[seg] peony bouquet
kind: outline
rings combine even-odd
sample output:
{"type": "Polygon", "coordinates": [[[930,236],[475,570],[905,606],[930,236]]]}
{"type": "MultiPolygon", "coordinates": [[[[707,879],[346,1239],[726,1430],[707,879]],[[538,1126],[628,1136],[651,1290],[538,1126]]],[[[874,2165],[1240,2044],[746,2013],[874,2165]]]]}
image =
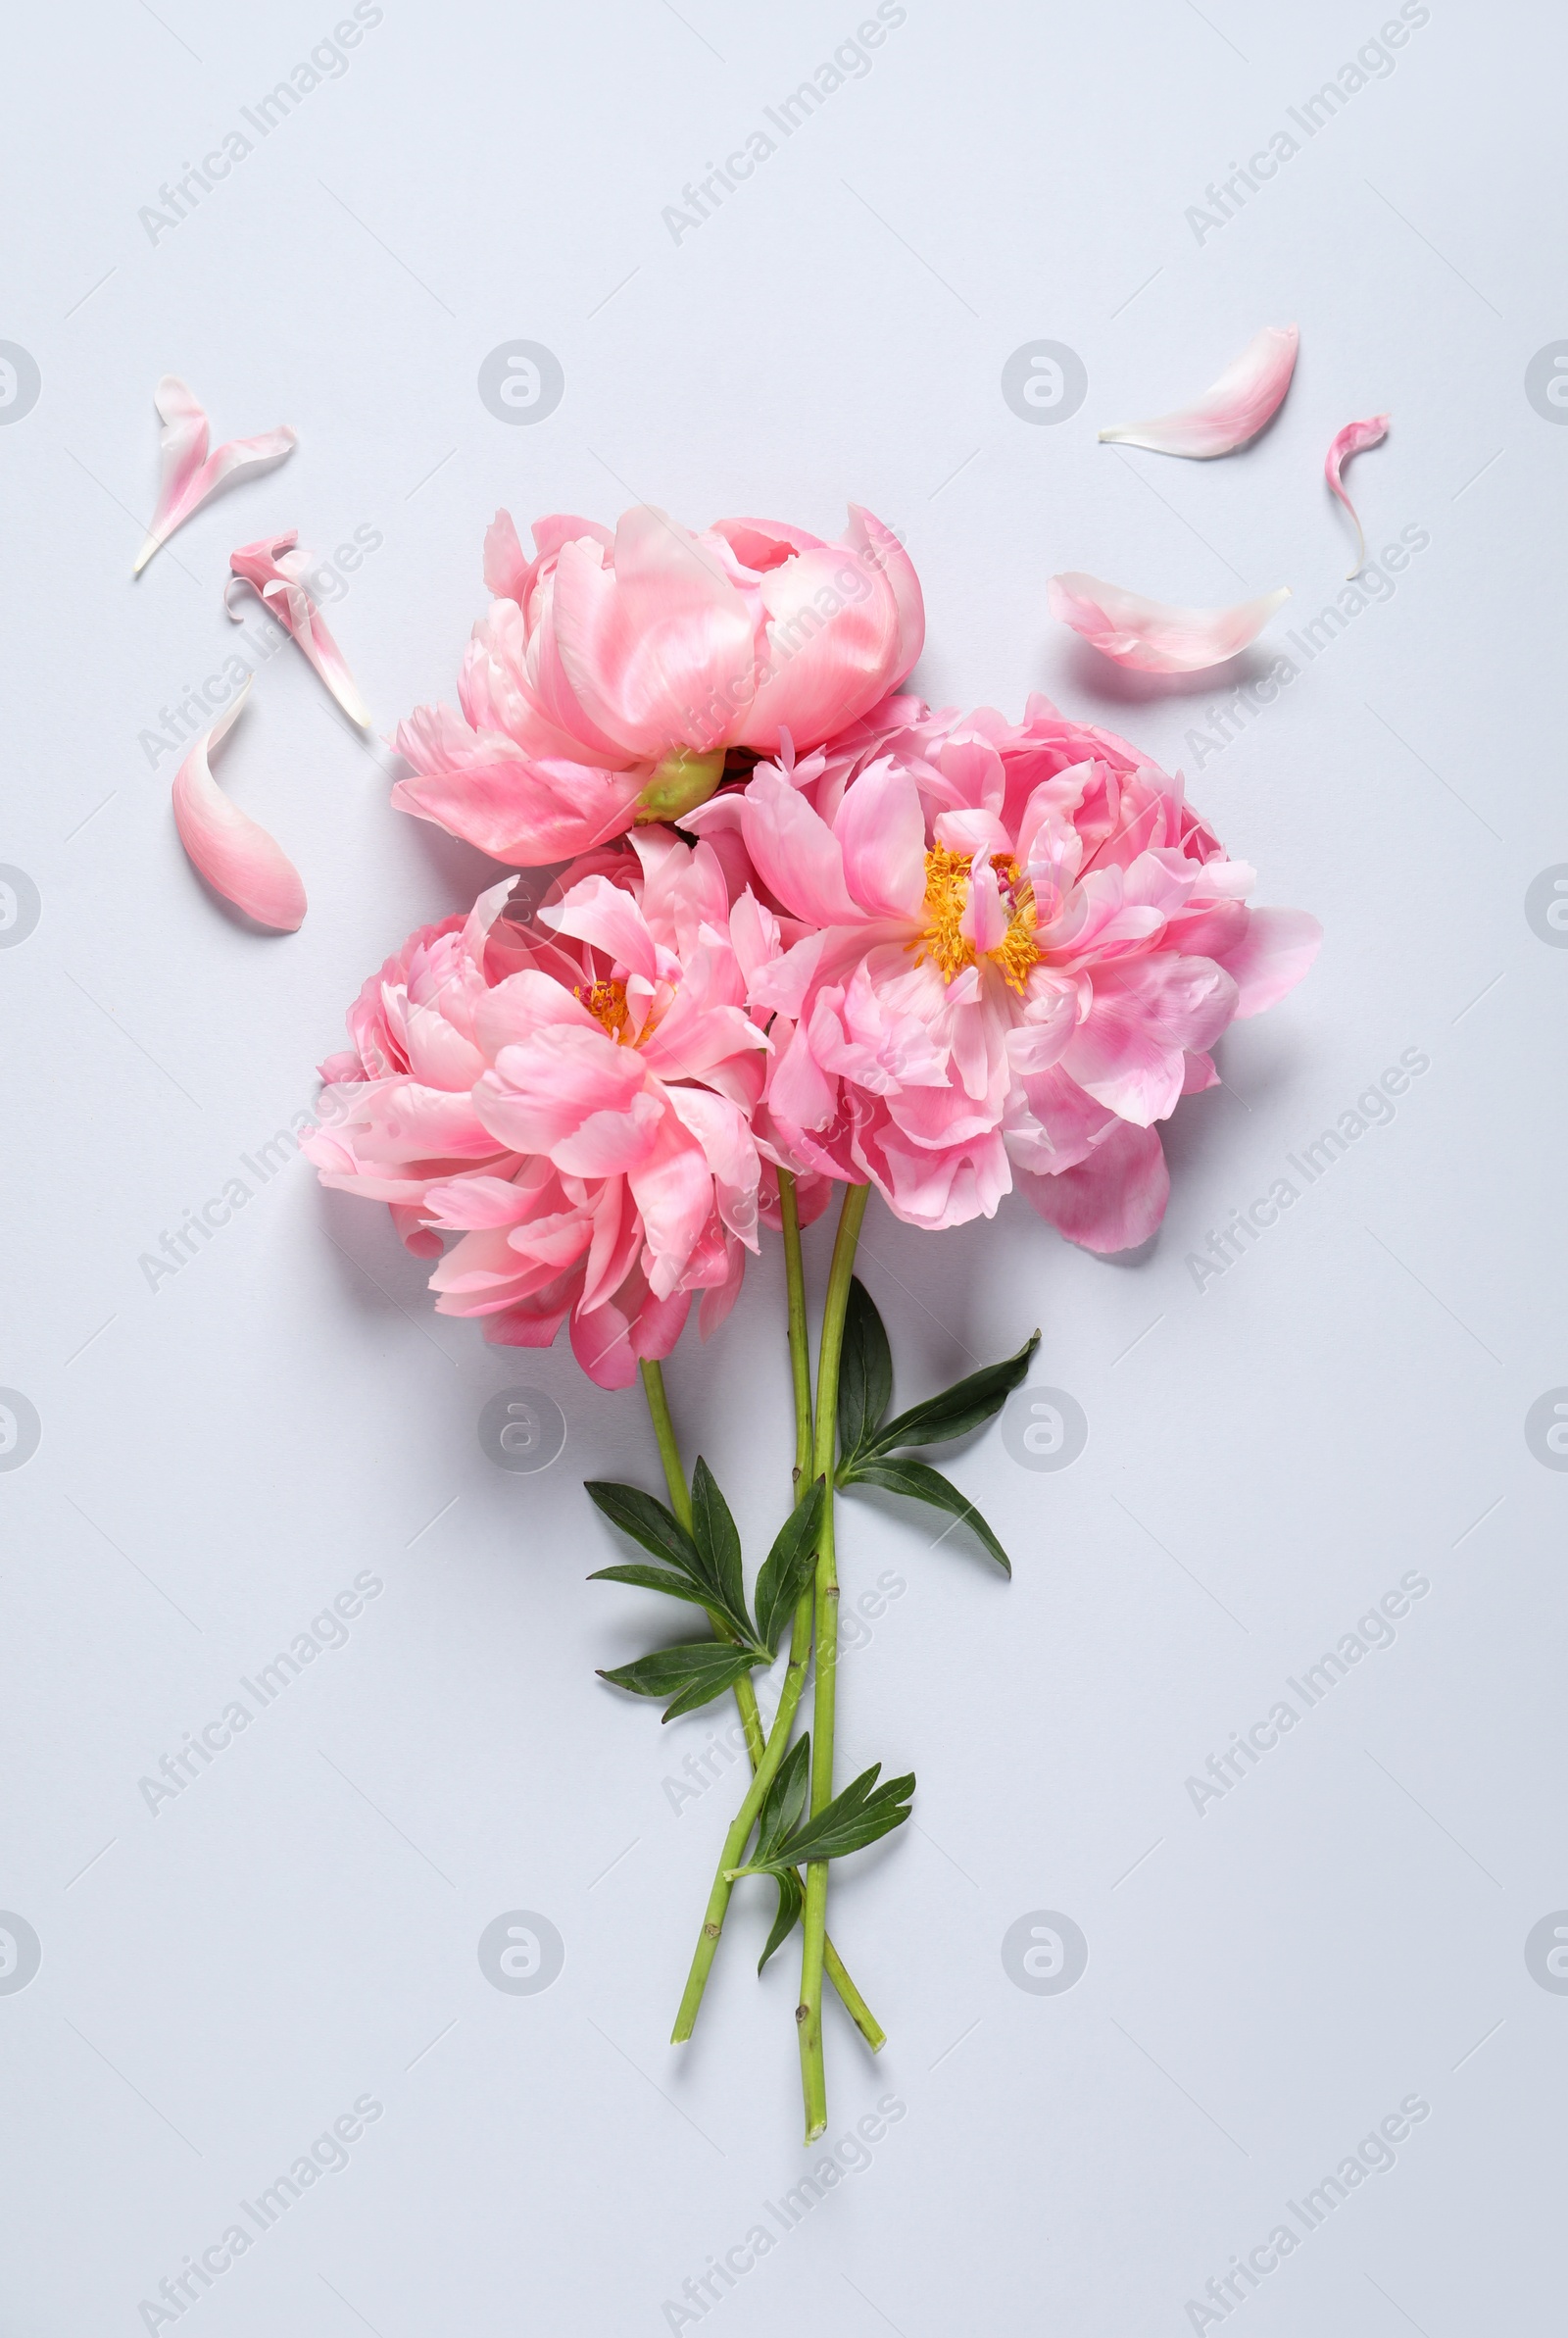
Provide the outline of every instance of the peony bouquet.
{"type": "Polygon", "coordinates": [[[902,1221],[932,1230],[994,1215],[1012,1187],[1072,1242],[1104,1254],[1142,1244],[1159,1225],[1169,1188],[1158,1127],[1182,1096],[1216,1083],[1211,1048],[1229,1023],[1277,1001],[1310,965],[1319,930],[1305,914],[1249,907],[1253,871],[1230,858],[1172,778],[1119,738],[1033,699],[1017,724],[992,710],[935,712],[901,688],[923,644],[921,589],[899,541],[858,509],[838,544],[775,522],[726,520],[697,535],[645,507],[609,529],[573,517],[539,521],[531,558],[502,512],[484,545],[490,608],[474,628],[453,707],[420,707],[401,725],[398,805],[541,879],[501,878],[464,915],[419,929],[368,980],[348,1016],[350,1047],[324,1064],[323,1125],[306,1144],[324,1184],[387,1204],[445,1314],[479,1318],[491,1342],[545,1347],[564,1325],[581,1368],[601,1387],[645,1386],[668,1501],[624,1483],[586,1488],[629,1553],[593,1578],[663,1593],[680,1605],[679,1637],[603,1674],[617,1690],[662,1702],[665,1720],[733,1694],[750,1757],[751,1781],[720,1846],[672,2036],[690,2038],[736,1883],[767,1877],[777,1903],[762,1965],[801,1928],[798,2031],[808,2142],[826,2124],[821,1996],[831,1983],[874,2053],[884,2036],[826,1930],[832,1867],[909,1816],[913,1775],[835,1777],[838,1492],[865,1484],[940,1511],[1008,1568],[992,1526],[924,1454],[984,1424],[1025,1377],[1034,1345],[897,1413],[890,1343],[853,1267],[871,1192],[902,1221]],[[732,1309],[750,1257],[774,1238],[783,1246],[793,1392],[793,1476],[778,1535],[749,1580],[737,1529],[711,1469],[678,1453],[662,1372],[694,1308],[708,1338],[732,1309]],[[837,1194],[837,1229],[813,1364],[800,1233],[837,1194]]]}

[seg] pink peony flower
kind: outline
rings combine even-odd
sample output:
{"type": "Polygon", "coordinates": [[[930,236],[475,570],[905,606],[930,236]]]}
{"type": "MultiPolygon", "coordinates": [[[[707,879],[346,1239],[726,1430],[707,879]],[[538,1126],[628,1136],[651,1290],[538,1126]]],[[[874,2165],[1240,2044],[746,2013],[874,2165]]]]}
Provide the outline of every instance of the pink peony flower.
{"type": "Polygon", "coordinates": [[[613,534],[591,521],[557,515],[534,523],[535,558],[525,557],[509,514],[499,512],[485,539],[485,580],[495,599],[475,629],[459,678],[460,713],[447,706],[420,707],[400,725],[395,741],[417,774],[396,786],[394,802],[505,861],[538,867],[595,847],[642,821],[674,819],[718,787],[730,749],[742,763],[778,752],[786,735],[805,753],[867,714],[911,668],[923,644],[923,605],[914,570],[895,538],[870,514],[852,506],[850,529],[836,545],[781,523],[731,519],[697,536],[650,506],[623,514],[613,534]]]}
{"type": "Polygon", "coordinates": [[[753,1008],[776,1019],[758,1140],[780,1161],[876,1184],[898,1216],[931,1228],[991,1215],[1014,1181],[1069,1238],[1099,1252],[1135,1246],[1158,1226],[1169,1186],[1156,1126],[1184,1093],[1215,1082],[1209,1048],[1233,1018],[1261,1012],[1306,971],[1321,936],[1304,914],[1246,907],[1253,871],[1229,860],[1172,779],[1110,733],[1071,723],[1037,696],[1018,726],[987,708],[967,717],[915,715],[905,729],[871,736],[856,760],[828,754],[760,766],[739,797],[727,795],[694,813],[691,825],[737,833],[764,894],[807,929],[750,971],[753,1008]]]}
{"type": "Polygon", "coordinates": [[[486,1337],[505,1345],[549,1345],[567,1316],[577,1360],[601,1386],[626,1385],[640,1360],[669,1353],[698,1295],[705,1336],[723,1318],[739,1290],[746,1249],[756,1250],[762,1172],[749,1119],[761,1093],[768,1041],[749,1015],[733,928],[752,947],[757,905],[732,905],[716,854],[649,829],[631,847],[594,855],[565,871],[527,929],[501,918],[511,883],[491,888],[466,919],[420,930],[363,992],[349,1018],[353,1049],[324,1065],[332,1123],[306,1143],[325,1183],[390,1201],[427,1252],[445,1231],[462,1234],[430,1278],[440,1313],[485,1318],[486,1337]]]}

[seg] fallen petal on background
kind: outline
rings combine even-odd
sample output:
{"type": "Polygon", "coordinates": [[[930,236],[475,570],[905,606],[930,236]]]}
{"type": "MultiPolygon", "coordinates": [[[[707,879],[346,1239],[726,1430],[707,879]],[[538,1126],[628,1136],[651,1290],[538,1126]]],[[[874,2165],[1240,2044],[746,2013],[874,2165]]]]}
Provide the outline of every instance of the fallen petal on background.
{"type": "Polygon", "coordinates": [[[1285,586],[1252,601],[1207,610],[1157,602],[1082,572],[1064,572],[1049,580],[1050,614],[1118,665],[1153,674],[1198,672],[1225,661],[1251,643],[1291,594],[1285,586]]]}
{"type": "Polygon", "coordinates": [[[155,391],[155,405],[162,422],[162,472],[159,495],[148,535],[134,563],[132,573],[138,575],[157,550],[226,481],[285,457],[298,442],[294,429],[285,424],[248,439],[230,440],[209,455],[209,420],[198,400],[178,376],[165,375],[155,391]]]}
{"type": "MultiPolygon", "coordinates": [[[[275,620],[285,627],[352,721],[368,728],[371,717],[308,586],[312,556],[298,549],[298,530],[291,530],[237,549],[230,555],[231,577],[251,586],[275,620]]],[[[225,606],[233,622],[241,622],[228,602],[225,589],[225,606]]]]}
{"type": "Polygon", "coordinates": [[[172,801],[176,827],[190,861],[214,889],[260,923],[279,931],[297,931],[307,911],[306,895],[299,873],[270,835],[226,798],[214,779],[208,763],[209,750],[223,738],[246,701],[248,681],[213,726],[199,737],[172,781],[172,801]]]}
{"type": "Polygon", "coordinates": [[[1351,457],[1379,444],[1387,435],[1390,417],[1386,414],[1347,424],[1334,438],[1325,461],[1325,477],[1331,490],[1345,508],[1356,529],[1357,549],[1355,564],[1348,574],[1352,578],[1366,562],[1364,533],[1355,509],[1342,483],[1343,465],[1351,457]]]}
{"type": "Polygon", "coordinates": [[[1135,445],[1157,452],[1197,459],[1210,459],[1232,452],[1255,436],[1278,410],[1290,386],[1298,349],[1298,327],[1264,327],[1201,397],[1186,408],[1145,422],[1100,430],[1100,440],[1135,445]]]}

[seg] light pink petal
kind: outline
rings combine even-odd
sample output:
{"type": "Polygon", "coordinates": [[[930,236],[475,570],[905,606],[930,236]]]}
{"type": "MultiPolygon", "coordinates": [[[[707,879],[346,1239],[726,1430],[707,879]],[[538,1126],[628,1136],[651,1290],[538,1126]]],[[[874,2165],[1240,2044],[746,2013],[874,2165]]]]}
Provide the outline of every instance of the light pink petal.
{"type": "MultiPolygon", "coordinates": [[[[251,586],[273,618],[285,627],[351,721],[363,727],[369,726],[371,716],[307,585],[311,556],[297,550],[297,529],[236,549],[229,558],[232,577],[251,586]]],[[[228,614],[239,622],[231,606],[228,614]]]]}
{"type": "Polygon", "coordinates": [[[818,925],[860,922],[862,914],[846,887],[842,847],[832,830],[775,766],[760,765],[744,794],[743,832],[747,850],[768,888],[790,913],[818,925]]]}
{"type": "Polygon", "coordinates": [[[641,909],[624,887],[613,884],[604,874],[593,874],[572,887],[557,905],[541,907],[539,920],[552,929],[588,942],[633,972],[654,981],[661,970],[659,949],[641,909]]]}
{"type": "Polygon", "coordinates": [[[1093,1252],[1110,1254],[1138,1246],[1155,1231],[1163,1217],[1169,1193],[1169,1176],[1157,1129],[1136,1127],[1117,1121],[1080,1164],[1051,1175],[1019,1171],[1016,1182],[1037,1211],[1068,1239],[1093,1252]]]}
{"type": "Polygon", "coordinates": [[[395,807],[442,826],[495,858],[523,867],[544,867],[589,849],[630,827],[647,774],[526,756],[511,738],[495,732],[475,732],[452,707],[419,707],[398,726],[395,742],[400,753],[416,768],[416,776],[397,782],[391,799],[395,807]]]}
{"type": "Polygon", "coordinates": [[[867,915],[913,919],[921,914],[926,885],[924,816],[914,778],[884,762],[862,772],[847,791],[833,827],[842,851],[844,875],[850,891],[867,915]]]}
{"type": "Polygon", "coordinates": [[[1100,440],[1130,444],[1172,455],[1201,459],[1220,457],[1247,443],[1266,424],[1286,397],[1299,347],[1297,325],[1282,328],[1264,327],[1207,390],[1188,407],[1145,422],[1100,430],[1100,440]]]}
{"type": "Polygon", "coordinates": [[[1207,960],[1161,955],[1095,969],[1092,1005],[1062,1053],[1061,1068],[1090,1097],[1128,1121],[1144,1127],[1169,1115],[1183,1091],[1186,1050],[1205,1051],[1236,1013],[1237,986],[1225,971],[1207,960]]]}
{"type": "Polygon", "coordinates": [[[622,515],[616,529],[612,567],[599,548],[579,541],[564,544],[558,555],[553,603],[553,635],[568,683],[592,721],[633,755],[657,760],[681,744],[705,751],[731,734],[740,711],[750,703],[755,685],[754,626],[742,596],[710,553],[662,512],[640,506],[622,515]]]}
{"type": "Polygon", "coordinates": [[[870,514],[852,506],[850,525],[841,544],[798,550],[793,557],[767,563],[759,589],[767,623],[763,671],[736,740],[767,754],[777,753],[786,730],[798,754],[805,754],[866,713],[907,672],[923,644],[923,605],[914,570],[895,537],[870,514]]]}
{"type": "Polygon", "coordinates": [[[1351,457],[1379,444],[1387,435],[1390,417],[1386,414],[1349,423],[1340,430],[1332,442],[1325,463],[1325,477],[1331,490],[1345,508],[1356,529],[1357,539],[1357,560],[1348,574],[1352,578],[1365,562],[1365,540],[1359,518],[1342,482],[1343,466],[1351,457]]]}
{"type": "Polygon", "coordinates": [[[1143,672],[1171,673],[1200,671],[1226,661],[1252,642],[1291,594],[1285,586],[1250,602],[1209,609],[1160,603],[1076,571],[1053,576],[1048,587],[1051,616],[1077,632],[1114,663],[1143,672]]]}
{"type": "Polygon", "coordinates": [[[208,762],[209,750],[223,738],[243,706],[249,687],[248,679],[216,722],[196,740],[173,779],[172,800],[176,828],[189,859],[213,888],[260,923],[279,931],[297,931],[307,911],[306,895],[299,873],[270,834],[228,800],[214,780],[208,762]]]}
{"type": "Polygon", "coordinates": [[[522,604],[533,566],[523,553],[511,513],[499,508],[486,533],[483,549],[483,577],[487,588],[494,596],[522,604]]]}
{"type": "Polygon", "coordinates": [[[1239,940],[1233,947],[1212,953],[1238,986],[1237,1018],[1246,1019],[1266,1011],[1291,991],[1314,963],[1323,938],[1321,924],[1308,913],[1290,909],[1266,908],[1247,912],[1239,940]]]}
{"type": "Polygon", "coordinates": [[[209,426],[206,413],[185,384],[172,374],[164,376],[155,394],[155,404],[163,424],[161,488],[147,538],[134,564],[133,574],[139,573],[162,544],[223,483],[287,456],[298,442],[290,425],[282,425],[252,438],[229,441],[208,455],[209,426]]]}

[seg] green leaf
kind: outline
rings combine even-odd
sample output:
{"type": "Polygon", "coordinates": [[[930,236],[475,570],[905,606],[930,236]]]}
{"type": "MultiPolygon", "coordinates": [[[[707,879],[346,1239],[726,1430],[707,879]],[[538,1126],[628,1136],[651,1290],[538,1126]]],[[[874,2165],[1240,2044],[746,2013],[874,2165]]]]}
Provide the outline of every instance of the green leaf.
{"type": "Polygon", "coordinates": [[[877,1763],[856,1779],[818,1813],[806,1817],[779,1846],[770,1865],[774,1868],[841,1857],[864,1847],[903,1824],[910,1815],[908,1806],[916,1784],[912,1772],[877,1785],[881,1766],[877,1763]]]}
{"type": "Polygon", "coordinates": [[[637,1563],[600,1568],[589,1575],[588,1580],[610,1580],[658,1591],[700,1605],[707,1606],[707,1594],[703,1586],[689,1575],[637,1563]]]}
{"type": "Polygon", "coordinates": [[[740,1537],[725,1500],[704,1459],[700,1455],[695,1466],[692,1490],[694,1540],[706,1577],[717,1595],[715,1603],[739,1628],[747,1641],[755,1637],[746,1605],[740,1537]]]}
{"type": "Polygon", "coordinates": [[[778,1897],[777,1914],[758,1965],[760,1975],[772,1956],[783,1944],[800,1918],[804,1906],[804,1892],[796,1870],[791,1866],[775,1876],[778,1897]]]}
{"type": "Polygon", "coordinates": [[[759,1636],[771,1652],[776,1653],[782,1633],[809,1580],[826,1494],[826,1480],[818,1478],[808,1488],[777,1536],[757,1579],[755,1599],[759,1636]]]}
{"type": "Polygon", "coordinates": [[[587,1480],[586,1489],[598,1508],[612,1522],[693,1587],[682,1593],[657,1569],[628,1573],[600,1569],[602,1577],[637,1583],[703,1604],[716,1623],[752,1652],[751,1662],[763,1654],[745,1603],[738,1537],[723,1499],[705,1465],[699,1461],[696,1485],[704,1504],[694,1512],[702,1541],[694,1540],[665,1506],[634,1486],[587,1480]]]}
{"type": "Polygon", "coordinates": [[[880,1456],[904,1445],[927,1445],[955,1440],[994,1417],[1024,1378],[1041,1335],[1037,1330],[1013,1357],[970,1374],[937,1396],[903,1413],[876,1433],[865,1450],[880,1456]]]}
{"type": "Polygon", "coordinates": [[[855,1464],[846,1482],[868,1484],[906,1496],[951,1514],[966,1522],[992,1558],[1010,1577],[1011,1567],[1005,1551],[982,1515],[952,1482],[926,1464],[914,1460],[875,1455],[862,1458],[855,1464]]]}
{"type": "Polygon", "coordinates": [[[757,1651],[737,1649],[718,1640],[679,1645],[654,1652],[625,1666],[600,1670],[601,1677],[635,1694],[650,1697],[673,1697],[662,1717],[665,1721],[705,1705],[731,1688],[758,1661],[757,1651]]]}
{"type": "Polygon", "coordinates": [[[877,1309],[858,1277],[852,1281],[846,1314],[837,1401],[837,1427],[840,1454],[851,1457],[872,1442],[892,1399],[893,1368],[888,1337],[877,1309]]]}
{"type": "Polygon", "coordinates": [[[624,1533],[661,1561],[698,1578],[702,1567],[692,1539],[665,1506],[634,1486],[605,1481],[585,1481],[585,1490],[602,1513],[624,1533]]]}
{"type": "Polygon", "coordinates": [[[759,1816],[758,1858],[762,1864],[771,1859],[782,1841],[797,1824],[804,1811],[808,1782],[810,1739],[808,1731],[787,1753],[770,1786],[759,1816]]]}

